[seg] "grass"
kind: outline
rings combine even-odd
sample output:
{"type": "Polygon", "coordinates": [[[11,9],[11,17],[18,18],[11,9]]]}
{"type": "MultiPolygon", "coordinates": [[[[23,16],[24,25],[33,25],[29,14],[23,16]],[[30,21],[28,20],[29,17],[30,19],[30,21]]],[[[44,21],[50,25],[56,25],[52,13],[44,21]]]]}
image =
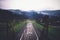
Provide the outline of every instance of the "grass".
{"type": "Polygon", "coordinates": [[[50,32],[54,31],[53,32],[57,29],[52,26],[50,25],[49,24],[48,31],[50,32]]]}
{"type": "Polygon", "coordinates": [[[20,21],[18,22],[14,22],[13,27],[10,29],[15,32],[19,32],[24,26],[25,22],[24,21],[20,21]]]}
{"type": "Polygon", "coordinates": [[[40,24],[34,21],[33,23],[36,28],[39,29],[43,29],[44,28],[43,25],[40,24]]]}
{"type": "Polygon", "coordinates": [[[13,20],[12,22],[9,22],[9,23],[5,22],[1,24],[1,27],[0,27],[0,34],[1,36],[0,36],[2,40],[15,40],[19,32],[20,32],[20,30],[24,27],[25,24],[25,21],[22,20],[22,21],[20,20],[18,21],[13,20]],[[7,39],[8,36],[8,39],[7,39]],[[7,25],[8,24],[8,25],[7,25]],[[3,36],[3,37],[2,36],[3,36]]]}
{"type": "MultiPolygon", "coordinates": [[[[60,38],[60,28],[53,27],[52,25],[49,25],[48,30],[48,35],[52,40],[56,39],[60,39],[59,36],[60,38]]],[[[44,25],[41,25],[42,23],[33,22],[37,29],[43,29],[44,27],[44,25]]]]}
{"type": "Polygon", "coordinates": [[[60,28],[54,28],[53,26],[49,25],[49,28],[48,33],[49,37],[53,39],[58,39],[56,38],[60,39],[59,36],[60,38],[60,28]]]}

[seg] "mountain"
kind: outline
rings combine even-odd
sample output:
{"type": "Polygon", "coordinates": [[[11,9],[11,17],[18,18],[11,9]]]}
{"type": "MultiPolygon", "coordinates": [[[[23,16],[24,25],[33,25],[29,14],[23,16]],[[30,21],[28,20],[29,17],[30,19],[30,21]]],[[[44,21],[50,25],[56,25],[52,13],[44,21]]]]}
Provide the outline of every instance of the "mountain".
{"type": "Polygon", "coordinates": [[[23,14],[21,12],[23,11],[16,9],[17,10],[12,9],[10,10],[8,10],[16,14],[23,14]]]}
{"type": "Polygon", "coordinates": [[[45,11],[41,11],[42,14],[48,15],[59,16],[60,16],[60,10],[47,10],[45,11]]]}

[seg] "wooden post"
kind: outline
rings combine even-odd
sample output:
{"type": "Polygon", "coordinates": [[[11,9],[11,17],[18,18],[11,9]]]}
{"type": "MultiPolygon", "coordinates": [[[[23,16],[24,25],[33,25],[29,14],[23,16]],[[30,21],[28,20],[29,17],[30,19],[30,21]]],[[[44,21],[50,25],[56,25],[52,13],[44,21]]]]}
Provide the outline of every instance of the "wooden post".
{"type": "Polygon", "coordinates": [[[47,15],[45,15],[43,19],[44,23],[44,27],[41,33],[41,35],[40,40],[48,40],[48,30],[49,20],[49,16],[47,15]]]}
{"type": "Polygon", "coordinates": [[[43,19],[44,21],[44,32],[45,40],[48,40],[48,30],[49,20],[49,16],[47,15],[45,15],[43,19]]]}

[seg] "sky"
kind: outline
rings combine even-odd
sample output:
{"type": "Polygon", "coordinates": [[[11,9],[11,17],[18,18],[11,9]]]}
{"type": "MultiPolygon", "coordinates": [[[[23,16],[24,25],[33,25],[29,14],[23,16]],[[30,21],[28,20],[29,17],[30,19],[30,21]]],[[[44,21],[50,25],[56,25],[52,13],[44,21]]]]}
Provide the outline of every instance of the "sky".
{"type": "Polygon", "coordinates": [[[18,9],[27,11],[30,10],[40,11],[41,10],[60,10],[60,0],[0,0],[0,8],[5,9],[18,9]]]}

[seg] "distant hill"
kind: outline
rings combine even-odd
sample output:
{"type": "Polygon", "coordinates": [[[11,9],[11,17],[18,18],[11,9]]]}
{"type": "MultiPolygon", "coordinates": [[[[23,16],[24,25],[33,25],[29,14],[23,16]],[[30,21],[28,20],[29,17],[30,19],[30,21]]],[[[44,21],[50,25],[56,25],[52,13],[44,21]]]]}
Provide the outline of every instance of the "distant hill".
{"type": "Polygon", "coordinates": [[[42,15],[44,13],[48,15],[51,15],[60,16],[60,10],[48,10],[44,11],[41,11],[42,15]]]}
{"type": "Polygon", "coordinates": [[[14,19],[21,19],[22,17],[23,16],[18,14],[17,12],[17,14],[14,12],[9,11],[11,10],[6,10],[0,9],[0,22],[4,21],[7,22],[5,21],[10,21],[11,20],[12,21],[14,19]]]}
{"type": "Polygon", "coordinates": [[[8,10],[10,11],[17,14],[23,14],[21,12],[23,11],[16,9],[18,10],[10,9],[12,10],[8,10]]]}

